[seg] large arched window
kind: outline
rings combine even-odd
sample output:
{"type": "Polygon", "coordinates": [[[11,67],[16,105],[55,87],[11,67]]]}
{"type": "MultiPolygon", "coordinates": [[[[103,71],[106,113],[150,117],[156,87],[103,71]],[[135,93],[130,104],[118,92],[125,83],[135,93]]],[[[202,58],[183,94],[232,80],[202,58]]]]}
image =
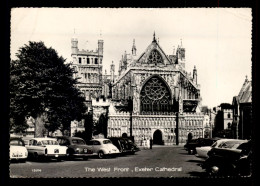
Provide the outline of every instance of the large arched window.
{"type": "Polygon", "coordinates": [[[162,79],[156,76],[148,80],[144,86],[143,87],[140,94],[141,104],[141,111],[143,111],[148,112],[146,111],[153,112],[162,112],[171,111],[171,104],[170,106],[171,101],[171,97],[170,90],[162,79]]]}

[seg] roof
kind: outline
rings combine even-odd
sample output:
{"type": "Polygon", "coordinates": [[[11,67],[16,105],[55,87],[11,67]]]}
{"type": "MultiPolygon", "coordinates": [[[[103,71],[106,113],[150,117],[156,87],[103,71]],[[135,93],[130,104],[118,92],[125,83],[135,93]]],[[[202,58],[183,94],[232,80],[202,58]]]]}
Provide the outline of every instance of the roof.
{"type": "Polygon", "coordinates": [[[47,138],[43,137],[38,137],[36,138],[32,138],[32,139],[40,141],[41,140],[52,140],[56,141],[56,138],[52,138],[46,137],[47,138]]]}
{"type": "Polygon", "coordinates": [[[99,138],[90,140],[91,141],[98,141],[109,140],[111,139],[103,138],[99,138]]]}
{"type": "Polygon", "coordinates": [[[252,102],[252,81],[249,81],[246,79],[239,93],[238,98],[239,103],[247,103],[252,102]]]}

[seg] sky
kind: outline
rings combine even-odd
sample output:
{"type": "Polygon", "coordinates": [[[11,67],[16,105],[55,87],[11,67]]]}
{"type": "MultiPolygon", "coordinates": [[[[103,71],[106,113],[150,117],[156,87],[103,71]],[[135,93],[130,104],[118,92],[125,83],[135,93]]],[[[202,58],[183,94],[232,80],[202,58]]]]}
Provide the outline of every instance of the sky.
{"type": "Polygon", "coordinates": [[[118,70],[119,61],[124,52],[130,53],[134,38],[137,51],[137,56],[141,55],[152,41],[154,32],[158,40],[161,47],[167,55],[172,55],[174,48],[181,44],[186,50],[186,71],[191,73],[195,65],[197,67],[198,79],[201,89],[202,104],[212,108],[223,103],[232,103],[233,96],[237,96],[245,80],[246,76],[251,80],[251,68],[252,64],[251,57],[251,51],[252,13],[250,8],[118,8],[13,8],[11,12],[11,43],[10,50],[11,59],[16,59],[15,55],[19,48],[31,41],[43,41],[47,47],[51,47],[55,49],[59,55],[64,57],[67,63],[71,61],[71,38],[75,35],[78,39],[78,45],[80,50],[96,50],[98,39],[104,39],[103,71],[107,70],[108,75],[110,72],[109,67],[113,60],[116,67],[116,75],[118,70]]]}

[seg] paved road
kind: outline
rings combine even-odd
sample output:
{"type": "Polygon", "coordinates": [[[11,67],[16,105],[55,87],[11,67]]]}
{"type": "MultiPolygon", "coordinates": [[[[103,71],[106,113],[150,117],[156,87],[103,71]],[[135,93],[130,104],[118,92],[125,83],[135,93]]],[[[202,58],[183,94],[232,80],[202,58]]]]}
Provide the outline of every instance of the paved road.
{"type": "Polygon", "coordinates": [[[26,163],[10,163],[10,177],[48,177],[52,178],[67,177],[75,178],[84,177],[91,177],[95,178],[106,177],[201,177],[205,176],[204,171],[197,165],[203,161],[193,155],[188,155],[186,151],[181,147],[171,147],[161,146],[146,150],[143,149],[134,155],[129,155],[104,159],[92,158],[86,161],[80,159],[71,161],[66,161],[58,162],[55,160],[44,162],[27,161],[26,163]]]}

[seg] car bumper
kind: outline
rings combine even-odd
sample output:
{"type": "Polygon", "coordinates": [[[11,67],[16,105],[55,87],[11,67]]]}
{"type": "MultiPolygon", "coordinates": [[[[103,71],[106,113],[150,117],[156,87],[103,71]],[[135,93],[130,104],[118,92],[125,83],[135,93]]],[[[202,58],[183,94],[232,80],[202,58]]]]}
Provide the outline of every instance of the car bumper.
{"type": "Polygon", "coordinates": [[[22,156],[24,157],[11,157],[10,160],[26,160],[27,158],[27,156],[22,156]]]}
{"type": "Polygon", "coordinates": [[[93,154],[74,154],[71,156],[78,157],[89,157],[95,155],[93,154]]]}
{"type": "Polygon", "coordinates": [[[67,154],[46,154],[43,156],[47,157],[51,157],[55,158],[66,157],[69,155],[67,154]]]}

